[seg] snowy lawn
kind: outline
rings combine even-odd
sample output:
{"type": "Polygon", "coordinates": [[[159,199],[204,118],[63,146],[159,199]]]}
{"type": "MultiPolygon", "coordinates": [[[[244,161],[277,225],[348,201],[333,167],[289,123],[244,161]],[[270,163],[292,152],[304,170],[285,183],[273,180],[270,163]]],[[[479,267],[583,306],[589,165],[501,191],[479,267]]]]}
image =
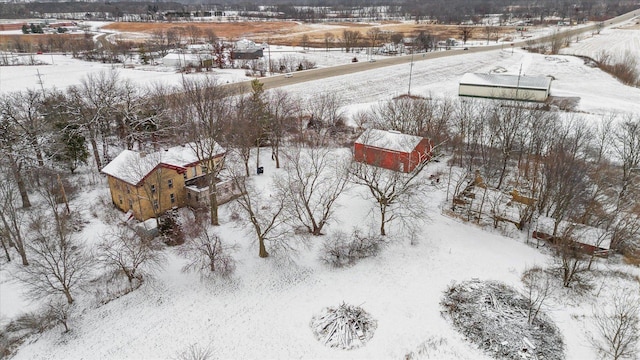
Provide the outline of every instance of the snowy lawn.
{"type": "MultiPolygon", "coordinates": [[[[179,272],[184,261],[175,255],[175,249],[167,249],[168,260],[165,269],[152,281],[130,294],[100,307],[86,310],[70,324],[73,330],[70,334],[61,334],[61,327],[47,332],[36,342],[23,347],[15,358],[20,359],[131,358],[170,358],[191,344],[211,347],[219,358],[399,358],[415,350],[424,340],[445,338],[447,344],[442,350],[470,359],[482,358],[482,354],[464,341],[440,315],[439,304],[443,292],[452,281],[463,281],[471,278],[496,279],[518,288],[520,274],[527,265],[546,263],[547,256],[517,240],[504,237],[442,216],[437,205],[443,200],[444,191],[434,189],[434,193],[426,194],[424,200],[430,203],[431,222],[425,225],[417,245],[411,245],[392,229],[390,237],[394,242],[377,257],[363,260],[354,266],[344,269],[332,269],[321,263],[317,252],[322,238],[314,238],[289,259],[278,257],[260,259],[252,236],[225,220],[218,233],[228,242],[235,242],[241,247],[233,256],[239,261],[236,275],[229,281],[202,283],[197,275],[179,272]],[[365,347],[350,351],[327,348],[315,339],[309,325],[311,317],[323,308],[344,302],[364,307],[377,322],[377,331],[365,347]]],[[[368,210],[371,204],[362,199],[361,189],[354,189],[339,201],[342,205],[336,217],[341,223],[331,225],[328,232],[341,228],[348,232],[355,224],[366,224],[373,220],[368,210]]],[[[267,154],[263,154],[266,175],[257,180],[263,181],[276,172],[267,154]]],[[[81,301],[89,304],[91,297],[88,293],[81,301]]],[[[230,215],[224,206],[224,220],[230,215]]]]}

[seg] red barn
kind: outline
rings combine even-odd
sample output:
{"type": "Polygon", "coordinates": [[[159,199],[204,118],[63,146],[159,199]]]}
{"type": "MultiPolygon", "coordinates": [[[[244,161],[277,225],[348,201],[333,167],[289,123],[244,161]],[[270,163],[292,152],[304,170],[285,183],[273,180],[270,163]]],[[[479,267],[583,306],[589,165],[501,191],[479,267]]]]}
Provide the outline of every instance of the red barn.
{"type": "Polygon", "coordinates": [[[430,140],[422,137],[404,134],[391,130],[387,131],[375,129],[367,129],[356,141],[354,145],[354,157],[356,161],[392,170],[404,172],[411,172],[421,163],[430,159],[432,155],[432,145],[430,140]]]}

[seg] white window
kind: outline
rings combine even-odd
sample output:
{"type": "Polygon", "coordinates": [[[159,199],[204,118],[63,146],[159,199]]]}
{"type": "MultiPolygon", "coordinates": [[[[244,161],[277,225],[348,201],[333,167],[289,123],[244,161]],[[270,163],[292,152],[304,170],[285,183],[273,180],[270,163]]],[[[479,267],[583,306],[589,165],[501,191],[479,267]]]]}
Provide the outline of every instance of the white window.
{"type": "Polygon", "coordinates": [[[172,193],[170,195],[170,200],[173,205],[176,201],[175,195],[176,194],[172,193]]]}
{"type": "Polygon", "coordinates": [[[172,179],[168,179],[168,188],[171,188],[169,189],[173,188],[173,181],[172,179]]]}

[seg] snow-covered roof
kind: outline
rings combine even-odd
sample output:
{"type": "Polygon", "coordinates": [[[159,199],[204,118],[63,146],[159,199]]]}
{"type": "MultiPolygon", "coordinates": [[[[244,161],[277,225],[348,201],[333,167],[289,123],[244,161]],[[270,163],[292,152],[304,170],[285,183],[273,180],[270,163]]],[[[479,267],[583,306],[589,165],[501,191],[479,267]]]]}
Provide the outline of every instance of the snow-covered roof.
{"type": "MultiPolygon", "coordinates": [[[[102,169],[102,173],[112,176],[133,185],[137,185],[144,178],[159,165],[162,164],[184,169],[189,166],[199,162],[198,157],[196,153],[190,145],[183,145],[170,148],[149,154],[128,150],[123,151],[102,169]]],[[[216,143],[215,146],[215,152],[216,156],[224,154],[225,149],[216,143]]]]}
{"type": "Polygon", "coordinates": [[[247,39],[243,39],[236,42],[235,45],[236,50],[257,50],[262,48],[259,46],[254,42],[247,39]]]}
{"type": "Polygon", "coordinates": [[[211,57],[206,54],[200,54],[180,53],[169,53],[163,57],[163,60],[177,60],[182,62],[183,61],[197,61],[206,60],[210,58],[211,57]]]}
{"type": "Polygon", "coordinates": [[[463,85],[496,86],[501,87],[539,89],[546,90],[550,87],[551,81],[551,77],[539,76],[524,76],[499,74],[471,73],[467,73],[462,76],[459,83],[463,85]]]}
{"type": "MultiPolygon", "coordinates": [[[[559,224],[557,232],[558,236],[562,236],[562,234],[569,232],[573,240],[579,243],[593,246],[604,249],[609,249],[611,242],[611,234],[603,229],[581,224],[574,223],[562,220],[559,224]]],[[[540,216],[537,221],[536,230],[548,234],[553,234],[555,220],[552,217],[540,216]]]]}
{"type": "Polygon", "coordinates": [[[418,136],[404,134],[393,130],[388,131],[376,129],[367,129],[356,141],[358,144],[401,152],[409,152],[413,151],[423,138],[418,136]]]}

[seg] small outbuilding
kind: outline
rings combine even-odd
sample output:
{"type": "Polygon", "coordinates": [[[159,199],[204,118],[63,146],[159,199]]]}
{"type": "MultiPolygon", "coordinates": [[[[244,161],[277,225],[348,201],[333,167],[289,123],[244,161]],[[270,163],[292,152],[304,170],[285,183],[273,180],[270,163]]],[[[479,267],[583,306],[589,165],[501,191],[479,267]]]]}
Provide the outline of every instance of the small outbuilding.
{"type": "Polygon", "coordinates": [[[542,102],[546,101],[549,95],[552,78],[543,76],[528,76],[497,74],[471,73],[467,73],[460,79],[459,86],[459,96],[488,98],[542,102]]]}
{"type": "Polygon", "coordinates": [[[429,160],[432,156],[433,147],[429,139],[418,136],[410,135],[391,130],[388,131],[375,129],[367,129],[356,141],[354,145],[354,155],[355,161],[361,162],[391,170],[405,172],[405,173],[412,172],[419,165],[429,160]]]}

